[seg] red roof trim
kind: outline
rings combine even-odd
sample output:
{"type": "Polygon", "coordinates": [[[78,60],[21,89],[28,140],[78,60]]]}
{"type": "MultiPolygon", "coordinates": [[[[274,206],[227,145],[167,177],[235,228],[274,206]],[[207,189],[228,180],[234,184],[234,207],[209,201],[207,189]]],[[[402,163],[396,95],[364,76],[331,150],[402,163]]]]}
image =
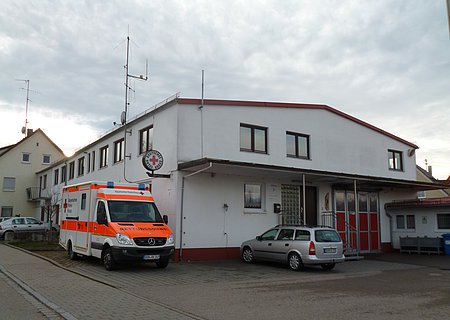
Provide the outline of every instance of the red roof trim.
{"type": "MultiPolygon", "coordinates": [[[[317,109],[326,110],[375,131],[407,145],[415,149],[419,149],[418,146],[410,142],[392,134],[368,123],[343,112],[326,105],[320,104],[311,104],[293,103],[275,102],[253,101],[227,100],[205,99],[203,101],[203,105],[212,105],[235,106],[267,107],[293,108],[310,109],[317,109]]],[[[201,99],[193,98],[177,98],[177,102],[180,104],[188,104],[201,105],[201,99]]]]}

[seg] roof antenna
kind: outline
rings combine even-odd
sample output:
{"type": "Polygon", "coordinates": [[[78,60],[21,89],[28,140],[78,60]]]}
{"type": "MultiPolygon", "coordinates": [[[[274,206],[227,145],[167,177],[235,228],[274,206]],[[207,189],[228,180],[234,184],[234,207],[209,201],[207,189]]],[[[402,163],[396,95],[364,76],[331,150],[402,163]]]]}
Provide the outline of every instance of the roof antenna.
{"type": "Polygon", "coordinates": [[[26,90],[26,101],[25,123],[21,130],[22,134],[23,134],[26,136],[27,136],[28,118],[28,109],[29,101],[31,101],[29,98],[30,84],[30,80],[24,79],[16,79],[16,81],[24,81],[26,84],[26,89],[25,88],[21,88],[21,89],[26,90]]]}

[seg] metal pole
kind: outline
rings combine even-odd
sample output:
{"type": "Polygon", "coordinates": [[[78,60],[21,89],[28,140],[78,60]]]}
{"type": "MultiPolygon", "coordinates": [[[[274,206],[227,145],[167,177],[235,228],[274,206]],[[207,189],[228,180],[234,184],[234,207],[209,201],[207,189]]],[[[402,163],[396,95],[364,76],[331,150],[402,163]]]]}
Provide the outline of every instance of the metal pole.
{"type": "Polygon", "coordinates": [[[357,255],[359,255],[360,247],[360,239],[359,216],[359,202],[357,190],[357,183],[355,179],[354,181],[354,186],[355,206],[355,212],[356,218],[355,216],[356,230],[356,241],[357,251],[357,255]]]}
{"type": "Polygon", "coordinates": [[[303,212],[303,224],[306,225],[306,193],[305,178],[305,174],[303,174],[302,177],[302,188],[303,193],[302,198],[303,196],[302,202],[303,202],[302,206],[303,212]]]}

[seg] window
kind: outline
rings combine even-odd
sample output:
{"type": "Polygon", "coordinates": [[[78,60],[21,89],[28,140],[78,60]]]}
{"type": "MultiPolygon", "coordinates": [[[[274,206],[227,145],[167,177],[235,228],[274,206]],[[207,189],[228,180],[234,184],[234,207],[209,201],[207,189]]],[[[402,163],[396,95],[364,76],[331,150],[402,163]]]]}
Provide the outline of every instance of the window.
{"type": "Polygon", "coordinates": [[[43,178],[43,187],[41,188],[46,189],[47,187],[47,175],[44,175],[43,178]]]}
{"type": "Polygon", "coordinates": [[[92,172],[95,171],[95,151],[92,151],[92,170],[91,170],[92,172]]]}
{"type": "Polygon", "coordinates": [[[139,131],[139,154],[142,154],[152,149],[153,147],[153,127],[151,126],[146,128],[139,131]]]}
{"type": "Polygon", "coordinates": [[[3,191],[15,191],[16,179],[15,177],[4,177],[3,180],[3,191]]]}
{"type": "Polygon", "coordinates": [[[305,241],[309,241],[310,239],[310,232],[306,230],[296,230],[295,236],[295,240],[305,241]]]}
{"type": "Polygon", "coordinates": [[[245,184],[244,187],[244,208],[249,209],[262,209],[262,185],[260,184],[245,184]]]}
{"type": "Polygon", "coordinates": [[[75,174],[75,162],[73,161],[74,162],[70,162],[69,165],[69,180],[73,179],[75,174]]]}
{"type": "Polygon", "coordinates": [[[277,240],[291,240],[293,239],[294,231],[293,229],[281,229],[277,237],[277,240]]]}
{"type": "Polygon", "coordinates": [[[309,136],[307,135],[291,132],[286,132],[286,152],[288,157],[293,157],[305,159],[310,159],[309,150],[309,136]]]}
{"type": "Polygon", "coordinates": [[[84,161],[85,159],[86,158],[82,157],[78,159],[78,177],[83,175],[84,173],[84,161]]]}
{"type": "Polygon", "coordinates": [[[106,167],[108,163],[108,146],[107,146],[100,148],[100,168],[106,167]]]}
{"type": "Polygon", "coordinates": [[[388,151],[388,157],[389,169],[392,170],[397,171],[401,171],[403,170],[402,153],[401,151],[389,150],[388,151]]]}
{"type": "Polygon", "coordinates": [[[67,181],[67,166],[63,166],[62,168],[61,166],[61,178],[60,182],[63,183],[67,181]]]}
{"type": "Polygon", "coordinates": [[[276,235],[277,235],[278,231],[278,229],[272,229],[266,232],[262,235],[260,236],[261,240],[274,240],[276,235]]]}
{"type": "Polygon", "coordinates": [[[51,156],[47,154],[44,154],[43,157],[42,163],[45,164],[50,164],[51,158],[51,156]]]}
{"type": "Polygon", "coordinates": [[[437,221],[438,229],[450,229],[450,214],[437,214],[437,221]]]}
{"type": "Polygon", "coordinates": [[[31,154],[29,153],[22,153],[22,160],[20,160],[24,163],[30,163],[31,154]]]}
{"type": "Polygon", "coordinates": [[[115,142],[114,143],[114,163],[119,163],[117,162],[123,161],[124,157],[124,140],[123,138],[115,142]]]}
{"type": "Polygon", "coordinates": [[[86,164],[87,173],[89,173],[91,168],[91,153],[88,153],[87,156],[87,166],[86,164]]]}
{"type": "Polygon", "coordinates": [[[32,224],[39,225],[40,223],[37,219],[33,218],[24,218],[26,219],[26,223],[28,224],[32,224]]]}
{"type": "Polygon", "coordinates": [[[8,207],[4,206],[6,207],[1,207],[1,216],[4,217],[12,217],[13,213],[13,207],[8,207]]]}
{"type": "Polygon", "coordinates": [[[403,230],[407,229],[412,230],[410,229],[415,229],[415,216],[413,215],[397,215],[396,218],[397,229],[399,230],[403,230]]]}
{"type": "Polygon", "coordinates": [[[87,197],[86,193],[82,193],[81,200],[81,210],[86,210],[86,195],[87,197]]]}
{"type": "Polygon", "coordinates": [[[57,185],[59,181],[59,169],[55,169],[54,172],[54,185],[57,185]]]}
{"type": "Polygon", "coordinates": [[[247,151],[259,153],[267,153],[267,128],[249,125],[245,124],[240,124],[240,151],[247,151]]]}

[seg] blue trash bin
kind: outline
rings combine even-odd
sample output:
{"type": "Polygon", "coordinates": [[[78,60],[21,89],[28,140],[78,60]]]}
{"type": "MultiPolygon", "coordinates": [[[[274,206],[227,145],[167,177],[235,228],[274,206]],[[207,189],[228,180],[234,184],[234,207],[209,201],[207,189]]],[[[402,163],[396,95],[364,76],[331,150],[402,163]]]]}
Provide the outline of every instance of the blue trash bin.
{"type": "Polygon", "coordinates": [[[444,249],[445,255],[446,255],[450,256],[450,233],[446,233],[448,234],[444,234],[442,235],[444,242],[444,249]]]}

